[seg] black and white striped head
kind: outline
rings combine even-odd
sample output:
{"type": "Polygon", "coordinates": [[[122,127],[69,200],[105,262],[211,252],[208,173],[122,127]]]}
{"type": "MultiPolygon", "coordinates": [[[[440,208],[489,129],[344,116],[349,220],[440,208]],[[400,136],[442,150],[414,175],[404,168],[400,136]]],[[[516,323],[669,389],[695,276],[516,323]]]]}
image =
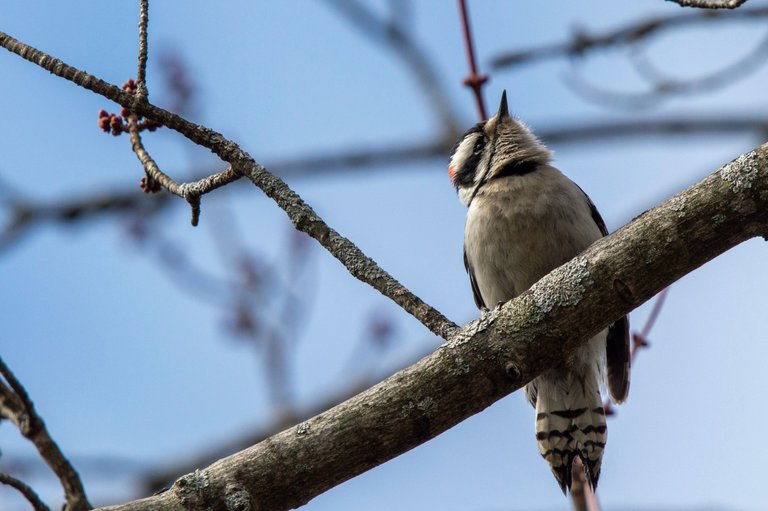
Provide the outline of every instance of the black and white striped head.
{"type": "Polygon", "coordinates": [[[497,115],[470,128],[457,142],[452,151],[448,172],[452,182],[456,188],[460,199],[464,204],[469,205],[473,198],[487,182],[504,177],[526,174],[535,171],[539,165],[550,163],[551,153],[522,122],[510,116],[507,105],[506,92],[504,90],[497,115]]]}

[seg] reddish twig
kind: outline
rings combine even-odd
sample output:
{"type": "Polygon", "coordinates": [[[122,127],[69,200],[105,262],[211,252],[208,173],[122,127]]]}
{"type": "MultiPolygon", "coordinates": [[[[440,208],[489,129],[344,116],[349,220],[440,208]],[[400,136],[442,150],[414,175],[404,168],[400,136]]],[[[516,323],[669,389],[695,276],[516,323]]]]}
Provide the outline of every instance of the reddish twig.
{"type": "MultiPolygon", "coordinates": [[[[640,332],[634,332],[632,335],[632,345],[630,355],[630,366],[634,366],[635,361],[637,354],[640,350],[649,346],[648,337],[664,305],[669,288],[669,286],[660,291],[657,297],[653,307],[643,327],[640,332]]],[[[604,405],[606,416],[612,416],[617,413],[609,400],[605,400],[604,405]]]]}
{"type": "Polygon", "coordinates": [[[474,47],[466,4],[466,0],[458,0],[459,9],[462,25],[466,51],[470,71],[470,75],[462,82],[473,91],[480,120],[486,120],[487,116],[482,93],[482,87],[489,79],[488,75],[478,75],[474,47]]]}
{"type": "Polygon", "coordinates": [[[665,302],[669,288],[665,288],[659,293],[644,326],[640,333],[635,332],[633,335],[633,344],[631,354],[632,361],[633,363],[637,352],[642,348],[647,347],[649,344],[647,339],[658,317],[665,302]]]}
{"type": "Polygon", "coordinates": [[[594,491],[588,482],[585,472],[584,466],[580,458],[576,457],[573,462],[571,475],[572,479],[570,491],[570,496],[574,511],[599,511],[600,507],[594,491]]]}

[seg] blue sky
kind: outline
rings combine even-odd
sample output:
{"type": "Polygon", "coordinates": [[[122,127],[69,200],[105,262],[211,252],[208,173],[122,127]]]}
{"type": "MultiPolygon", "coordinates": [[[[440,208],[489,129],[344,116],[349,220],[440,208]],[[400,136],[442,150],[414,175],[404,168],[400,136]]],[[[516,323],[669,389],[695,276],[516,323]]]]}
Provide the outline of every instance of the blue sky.
{"type": "MultiPolygon", "coordinates": [[[[133,468],[117,475],[84,470],[83,477],[95,504],[131,496],[134,471],[164,466],[268,422],[271,415],[261,365],[253,349],[227,339],[221,305],[189,292],[158,263],[157,250],[135,243],[123,218],[108,217],[73,228],[47,224],[0,255],[0,353],[25,384],[59,444],[77,463],[104,457],[133,468]]],[[[743,244],[676,283],[651,337],[651,349],[642,352],[635,367],[629,401],[612,421],[598,496],[607,509],[763,509],[765,444],[754,433],[768,418],[761,392],[768,384],[763,362],[768,354],[763,316],[768,290],[764,241],[743,244]]],[[[323,2],[165,2],[151,4],[149,86],[151,99],[164,106],[171,102],[161,80],[159,51],[177,51],[192,71],[199,97],[192,118],[232,137],[262,163],[334,151],[424,140],[441,131],[415,80],[394,56],[361,35],[323,2]]],[[[460,255],[465,211],[445,175],[447,157],[432,161],[287,181],[333,226],[423,299],[462,325],[477,315],[460,255]]],[[[537,451],[533,435],[533,412],[520,395],[512,395],[432,441],[314,499],[306,509],[565,509],[567,504],[537,451]]],[[[118,110],[106,101],[5,52],[0,53],[0,171],[4,194],[39,202],[135,187],[142,173],[125,137],[107,137],[95,127],[98,109],[118,110]]],[[[372,289],[350,277],[335,259],[313,244],[305,285],[311,306],[299,312],[305,328],[295,347],[291,374],[298,404],[307,404],[344,385],[371,362],[350,360],[372,314],[393,321],[397,343],[377,367],[394,369],[437,341],[418,323],[372,289]]],[[[687,138],[669,135],[636,141],[554,146],[557,165],[591,195],[611,230],[761,142],[753,136],[687,138]]],[[[135,74],[137,2],[73,2],[13,1],[0,3],[0,30],[116,84],[135,74]]],[[[766,106],[765,68],[716,93],[673,99],[650,111],[618,112],[582,100],[566,86],[570,64],[561,61],[494,73],[486,91],[491,109],[505,87],[513,110],[536,131],[561,123],[691,114],[731,115],[761,113],[766,106]]],[[[152,224],[158,234],[210,273],[227,277],[230,260],[220,253],[216,234],[233,229],[240,244],[281,269],[291,234],[286,216],[257,190],[242,184],[204,198],[201,226],[190,228],[187,207],[179,201],[152,224]]],[[[577,26],[603,30],[644,15],[680,12],[671,2],[552,1],[537,5],[497,1],[469,2],[481,68],[502,50],[562,40],[577,26]]],[[[435,65],[463,127],[476,123],[473,101],[460,83],[467,70],[454,3],[425,1],[412,4],[411,27],[435,65]]],[[[660,39],[649,49],[667,73],[695,77],[756,43],[762,35],[756,24],[692,31],[687,38],[660,39]]],[[[147,147],[164,170],[182,179],[192,168],[217,167],[216,159],[167,129],[145,137],[147,147]]],[[[623,91],[641,87],[621,52],[608,52],[588,61],[582,70],[592,80],[623,91]]],[[[0,424],[0,465],[33,453],[9,423],[0,424]]],[[[49,480],[33,475],[31,479],[55,507],[60,490],[49,480]]],[[[0,487],[0,508],[24,508],[12,492],[0,487]]],[[[638,329],[650,310],[646,304],[630,316],[638,329]]],[[[371,2],[382,13],[387,2],[371,2]]]]}

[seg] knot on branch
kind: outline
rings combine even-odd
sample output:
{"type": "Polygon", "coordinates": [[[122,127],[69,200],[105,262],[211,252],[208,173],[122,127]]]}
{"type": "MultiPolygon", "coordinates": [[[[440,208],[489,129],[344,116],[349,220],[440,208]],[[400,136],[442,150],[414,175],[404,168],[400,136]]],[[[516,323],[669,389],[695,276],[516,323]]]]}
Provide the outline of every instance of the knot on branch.
{"type": "Polygon", "coordinates": [[[477,90],[489,80],[489,76],[486,74],[473,74],[463,79],[463,84],[475,90],[477,90]]]}
{"type": "Polygon", "coordinates": [[[226,486],[226,492],[225,503],[227,511],[252,511],[254,508],[250,494],[240,486],[235,484],[231,484],[226,486]]]}
{"type": "Polygon", "coordinates": [[[515,383],[520,382],[522,375],[520,370],[514,362],[508,361],[505,365],[505,371],[510,380],[515,383]]]}
{"type": "Polygon", "coordinates": [[[210,485],[208,473],[206,470],[195,470],[195,472],[187,474],[178,479],[172,486],[174,493],[184,507],[193,509],[198,508],[203,508],[207,490],[210,485]]]}

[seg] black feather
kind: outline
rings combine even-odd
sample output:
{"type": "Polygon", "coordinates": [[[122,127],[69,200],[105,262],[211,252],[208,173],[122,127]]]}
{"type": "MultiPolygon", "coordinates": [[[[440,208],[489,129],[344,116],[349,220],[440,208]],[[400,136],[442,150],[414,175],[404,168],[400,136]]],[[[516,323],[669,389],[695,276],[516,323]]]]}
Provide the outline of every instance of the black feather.
{"type": "Polygon", "coordinates": [[[484,302],[482,297],[475,277],[474,272],[470,264],[465,249],[464,252],[464,262],[465,268],[469,276],[471,286],[475,303],[479,309],[488,308],[484,302]]]}
{"type": "Polygon", "coordinates": [[[621,403],[626,399],[629,389],[630,365],[629,328],[628,316],[624,316],[612,324],[609,328],[606,343],[606,376],[608,389],[614,402],[621,403]]]}
{"type": "MultiPolygon", "coordinates": [[[[629,389],[630,367],[629,326],[628,316],[624,316],[615,322],[609,327],[606,342],[606,375],[608,390],[614,402],[621,403],[626,399],[629,389]]],[[[586,193],[582,190],[587,201],[592,217],[603,236],[608,236],[608,231],[606,225],[595,205],[586,193]]]]}

